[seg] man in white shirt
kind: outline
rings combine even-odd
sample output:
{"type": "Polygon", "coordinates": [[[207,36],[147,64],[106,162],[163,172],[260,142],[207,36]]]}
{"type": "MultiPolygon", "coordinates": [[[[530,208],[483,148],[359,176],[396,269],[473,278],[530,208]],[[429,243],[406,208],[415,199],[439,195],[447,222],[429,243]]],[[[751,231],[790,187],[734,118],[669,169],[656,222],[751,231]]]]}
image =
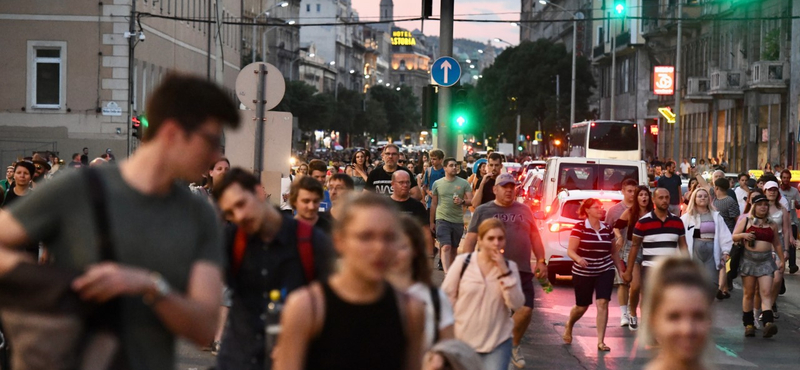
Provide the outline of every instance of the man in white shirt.
{"type": "Polygon", "coordinates": [[[747,172],[739,174],[738,179],[739,186],[734,189],[735,197],[738,203],[740,211],[740,214],[743,214],[745,209],[749,192],[749,188],[747,183],[750,178],[749,174],[747,172]]]}

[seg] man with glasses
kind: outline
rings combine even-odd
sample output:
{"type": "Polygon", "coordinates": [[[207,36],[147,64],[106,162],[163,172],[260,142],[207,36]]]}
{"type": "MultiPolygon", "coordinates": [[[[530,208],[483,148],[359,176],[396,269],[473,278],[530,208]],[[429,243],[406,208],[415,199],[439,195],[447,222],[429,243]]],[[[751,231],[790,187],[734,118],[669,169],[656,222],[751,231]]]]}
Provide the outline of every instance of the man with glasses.
{"type": "Polygon", "coordinates": [[[472,196],[472,189],[467,181],[457,176],[459,167],[455,159],[451,157],[443,160],[445,171],[445,177],[434,182],[431,190],[430,227],[435,234],[440,246],[440,258],[446,274],[456,255],[456,250],[464,232],[464,205],[470,204],[472,196]]]}
{"type": "Polygon", "coordinates": [[[431,205],[431,192],[433,183],[440,179],[445,177],[445,170],[443,166],[443,162],[444,154],[442,150],[436,149],[429,152],[430,160],[430,166],[423,176],[422,184],[424,193],[428,197],[426,203],[427,208],[430,209],[431,205]]]}
{"type": "MultiPolygon", "coordinates": [[[[364,191],[371,192],[387,196],[391,196],[393,192],[392,185],[392,174],[396,171],[403,171],[408,173],[410,177],[414,177],[409,170],[403,167],[398,166],[398,162],[400,153],[398,145],[392,144],[388,144],[384,149],[382,155],[384,165],[375,168],[369,175],[364,191]]],[[[411,197],[418,200],[422,198],[418,187],[413,183],[410,192],[411,197]]]]}
{"type": "MultiPolygon", "coordinates": [[[[391,198],[398,206],[402,212],[411,216],[418,220],[421,225],[428,225],[429,223],[428,212],[423,204],[417,200],[410,198],[410,191],[412,183],[411,178],[406,171],[395,171],[392,176],[392,185],[393,191],[391,198]]],[[[426,226],[424,229],[428,229],[426,226]]]]}
{"type": "Polygon", "coordinates": [[[90,194],[86,171],[70,171],[0,213],[0,262],[0,276],[12,268],[22,258],[17,250],[29,240],[41,240],[46,244],[56,266],[84,273],[70,283],[82,300],[99,303],[118,298],[121,306],[118,323],[126,338],[121,343],[123,353],[127,354],[123,368],[138,370],[175,368],[177,337],[183,337],[201,346],[212,342],[217,326],[222,289],[223,238],[218,217],[207,200],[194,196],[181,180],[193,178],[205,171],[220,158],[220,145],[223,127],[237,128],[239,124],[238,108],[230,99],[229,94],[204,78],[169,73],[151,95],[147,103],[149,126],[138,149],[118,166],[102,166],[94,169],[100,184],[98,192],[90,194]],[[114,261],[100,261],[97,215],[92,205],[91,194],[99,194],[104,198],[110,239],[115,253],[114,261]]]}

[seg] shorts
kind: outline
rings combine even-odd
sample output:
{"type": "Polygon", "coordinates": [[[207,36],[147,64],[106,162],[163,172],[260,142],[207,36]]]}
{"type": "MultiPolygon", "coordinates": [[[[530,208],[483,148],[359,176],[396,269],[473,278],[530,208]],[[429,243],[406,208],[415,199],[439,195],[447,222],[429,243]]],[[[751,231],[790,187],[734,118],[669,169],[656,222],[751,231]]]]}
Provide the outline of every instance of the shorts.
{"type": "MultiPolygon", "coordinates": [[[[632,243],[631,241],[626,241],[623,247],[622,251],[622,255],[621,257],[623,262],[627,265],[632,243]]],[[[640,245],[635,261],[635,263],[640,264],[640,266],[643,261],[643,249],[640,245]]]]}
{"type": "Polygon", "coordinates": [[[534,306],[534,300],[535,292],[533,280],[535,277],[534,273],[528,272],[519,271],[521,287],[525,298],[524,306],[528,307],[532,309],[534,306]]]}
{"type": "Polygon", "coordinates": [[[457,247],[464,233],[464,227],[463,223],[454,223],[443,220],[436,220],[436,238],[441,246],[449,245],[457,247]]]}
{"type": "Polygon", "coordinates": [[[615,274],[614,270],[607,270],[599,275],[590,277],[577,275],[573,274],[573,284],[575,292],[576,306],[586,307],[592,304],[592,296],[594,292],[596,299],[603,299],[610,300],[613,288],[613,283],[615,274]]]}
{"type": "Polygon", "coordinates": [[[771,276],[778,268],[775,262],[775,258],[773,256],[773,252],[769,251],[761,252],[756,252],[748,250],[745,250],[740,261],[739,271],[741,276],[752,276],[756,277],[765,276],[771,276]]]}

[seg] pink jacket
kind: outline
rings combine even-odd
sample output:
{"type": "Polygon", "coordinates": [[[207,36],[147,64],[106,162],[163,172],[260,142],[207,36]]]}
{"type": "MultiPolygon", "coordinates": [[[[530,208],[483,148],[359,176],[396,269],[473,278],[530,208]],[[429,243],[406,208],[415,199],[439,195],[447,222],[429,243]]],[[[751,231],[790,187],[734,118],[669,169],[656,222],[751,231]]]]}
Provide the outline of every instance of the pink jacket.
{"type": "Polygon", "coordinates": [[[467,343],[479,353],[488,353],[512,336],[513,322],[510,315],[510,311],[519,309],[524,303],[524,296],[521,288],[518,267],[513,261],[508,261],[512,275],[501,278],[499,269],[495,266],[485,278],[480,271],[477,252],[473,252],[471,260],[462,277],[460,277],[467,253],[457,256],[443,282],[441,287],[452,303],[455,320],[455,337],[467,343]]]}

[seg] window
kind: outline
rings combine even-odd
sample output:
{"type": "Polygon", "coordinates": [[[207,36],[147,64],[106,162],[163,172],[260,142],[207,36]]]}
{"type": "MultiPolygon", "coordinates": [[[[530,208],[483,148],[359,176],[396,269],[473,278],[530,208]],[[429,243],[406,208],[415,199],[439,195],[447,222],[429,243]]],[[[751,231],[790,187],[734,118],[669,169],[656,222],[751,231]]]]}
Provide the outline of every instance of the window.
{"type": "Polygon", "coordinates": [[[30,68],[28,70],[28,105],[33,108],[52,109],[61,109],[64,105],[66,91],[65,87],[66,81],[66,65],[65,61],[66,53],[66,42],[60,41],[28,41],[28,59],[30,68]]]}
{"type": "Polygon", "coordinates": [[[311,7],[310,4],[307,4],[306,8],[307,12],[310,12],[311,11],[311,7]]]}
{"type": "Polygon", "coordinates": [[[602,45],[604,42],[603,43],[604,37],[603,32],[603,28],[604,27],[600,26],[598,27],[597,28],[597,33],[596,46],[602,45]]]}
{"type": "Polygon", "coordinates": [[[316,4],[316,10],[318,13],[321,12],[321,6],[320,4],[316,4]]]}
{"type": "Polygon", "coordinates": [[[557,189],[565,188],[568,190],[598,190],[619,191],[621,188],[621,184],[625,179],[630,178],[638,181],[639,177],[638,172],[638,167],[634,166],[590,164],[572,164],[564,163],[560,165],[560,174],[557,189]]]}

